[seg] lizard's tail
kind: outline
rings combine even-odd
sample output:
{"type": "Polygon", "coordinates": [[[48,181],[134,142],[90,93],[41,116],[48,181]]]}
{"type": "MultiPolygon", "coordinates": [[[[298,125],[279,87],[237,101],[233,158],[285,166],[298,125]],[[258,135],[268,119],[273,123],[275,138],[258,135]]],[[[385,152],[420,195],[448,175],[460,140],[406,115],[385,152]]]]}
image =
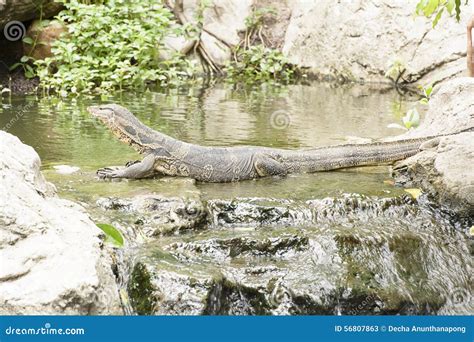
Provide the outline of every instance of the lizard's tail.
{"type": "Polygon", "coordinates": [[[287,167],[290,172],[311,172],[324,171],[351,167],[382,164],[396,161],[404,159],[414,155],[420,151],[420,147],[426,142],[444,136],[474,131],[474,126],[456,133],[387,142],[378,142],[366,144],[349,144],[332,146],[313,149],[302,151],[284,156],[283,162],[287,167]]]}
{"type": "Polygon", "coordinates": [[[365,144],[350,144],[326,147],[303,151],[288,158],[285,162],[289,169],[289,172],[311,172],[324,171],[366,165],[376,165],[399,160],[407,158],[419,152],[421,144],[433,138],[420,138],[414,139],[389,142],[381,142],[365,144]]]}

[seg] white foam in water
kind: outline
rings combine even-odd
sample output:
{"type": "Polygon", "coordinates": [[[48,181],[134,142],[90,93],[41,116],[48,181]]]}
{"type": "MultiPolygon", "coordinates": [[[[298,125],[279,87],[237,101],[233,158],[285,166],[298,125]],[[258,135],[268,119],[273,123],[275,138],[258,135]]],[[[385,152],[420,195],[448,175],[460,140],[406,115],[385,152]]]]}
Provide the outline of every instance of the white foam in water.
{"type": "Polygon", "coordinates": [[[62,165],[57,165],[53,167],[55,169],[57,173],[62,174],[72,174],[80,170],[80,168],[76,166],[62,165]]]}

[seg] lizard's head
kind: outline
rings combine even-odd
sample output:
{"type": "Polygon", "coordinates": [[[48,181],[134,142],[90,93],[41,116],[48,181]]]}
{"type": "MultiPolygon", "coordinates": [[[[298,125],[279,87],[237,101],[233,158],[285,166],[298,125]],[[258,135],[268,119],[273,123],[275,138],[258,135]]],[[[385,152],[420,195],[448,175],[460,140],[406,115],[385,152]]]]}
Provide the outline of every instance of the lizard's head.
{"type": "Polygon", "coordinates": [[[106,105],[91,106],[86,109],[95,117],[99,119],[107,126],[112,129],[116,126],[117,128],[124,127],[132,121],[136,120],[133,114],[125,108],[119,105],[115,104],[104,104],[106,105]]]}
{"type": "Polygon", "coordinates": [[[133,146],[140,151],[145,148],[142,135],[139,130],[143,125],[132,113],[122,106],[115,104],[104,104],[106,105],[93,106],[87,107],[87,111],[104,123],[120,140],[133,146]]]}

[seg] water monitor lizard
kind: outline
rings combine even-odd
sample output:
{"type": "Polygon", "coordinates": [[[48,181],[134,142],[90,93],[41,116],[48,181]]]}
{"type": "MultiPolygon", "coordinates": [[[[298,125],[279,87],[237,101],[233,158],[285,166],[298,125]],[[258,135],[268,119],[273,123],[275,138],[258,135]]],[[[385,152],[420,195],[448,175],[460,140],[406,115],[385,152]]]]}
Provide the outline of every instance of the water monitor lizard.
{"type": "Polygon", "coordinates": [[[307,173],[359,166],[380,164],[404,159],[419,152],[423,144],[435,144],[438,137],[429,137],[389,142],[379,142],[364,144],[349,144],[301,150],[290,150],[252,146],[230,147],[208,147],[182,142],[152,129],[143,124],[127,109],[115,104],[88,107],[88,111],[94,116],[98,118],[122,141],[129,144],[145,156],[142,161],[128,164],[124,169],[101,168],[96,173],[102,178],[123,178],[138,179],[161,175],[190,177],[199,181],[212,182],[232,182],[276,175],[285,175],[293,173],[307,173]]]}

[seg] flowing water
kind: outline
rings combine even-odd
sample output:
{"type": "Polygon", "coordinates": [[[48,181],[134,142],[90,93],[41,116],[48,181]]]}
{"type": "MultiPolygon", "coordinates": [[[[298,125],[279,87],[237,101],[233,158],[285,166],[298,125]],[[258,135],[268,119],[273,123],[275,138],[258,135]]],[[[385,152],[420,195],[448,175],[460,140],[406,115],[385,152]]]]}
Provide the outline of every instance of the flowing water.
{"type": "Polygon", "coordinates": [[[118,93],[108,98],[94,97],[66,99],[30,95],[3,97],[0,115],[0,126],[35,148],[42,160],[42,169],[48,180],[55,184],[61,196],[82,203],[96,221],[111,222],[122,230],[134,257],[123,279],[132,301],[133,310],[139,313],[187,314],[204,313],[218,314],[383,313],[437,313],[472,312],[471,264],[467,236],[450,221],[409,198],[403,190],[394,186],[387,166],[247,181],[233,184],[207,184],[167,178],[151,180],[109,182],[97,180],[95,170],[100,167],[118,165],[141,157],[129,147],[120,142],[103,126],[86,112],[86,106],[112,102],[128,107],[145,125],[187,142],[211,146],[254,145],[288,148],[303,148],[380,138],[401,133],[386,126],[400,121],[401,117],[416,102],[393,91],[370,86],[336,87],[321,83],[284,86],[238,87],[219,82],[187,88],[159,89],[142,93],[128,92],[118,93]],[[172,205],[183,205],[205,216],[183,217],[172,205]],[[57,171],[59,164],[79,168],[78,172],[66,175],[57,171]],[[157,226],[172,226],[166,236],[156,237],[157,226]],[[150,209],[150,196],[160,206],[165,204],[171,207],[157,214],[156,204],[150,209]],[[123,202],[104,205],[107,200],[123,202]],[[172,212],[176,217],[162,221],[172,212]],[[136,198],[148,199],[137,204],[136,198]]]}

